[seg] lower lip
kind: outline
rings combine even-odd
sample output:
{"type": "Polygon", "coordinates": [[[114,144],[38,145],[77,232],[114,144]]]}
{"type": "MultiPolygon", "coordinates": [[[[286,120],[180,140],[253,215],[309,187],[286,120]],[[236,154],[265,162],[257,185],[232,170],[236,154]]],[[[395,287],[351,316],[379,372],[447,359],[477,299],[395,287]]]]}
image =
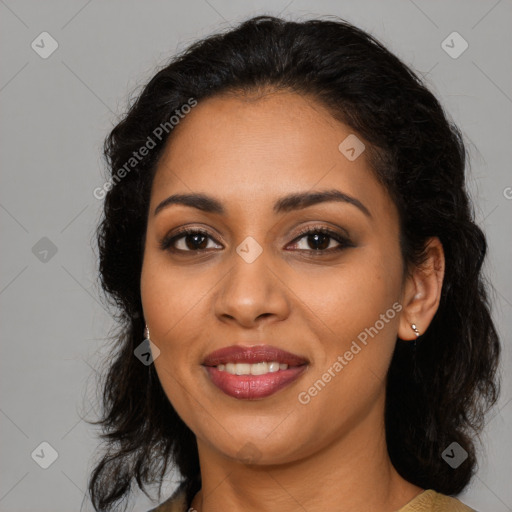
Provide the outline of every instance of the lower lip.
{"type": "Polygon", "coordinates": [[[215,367],[205,367],[213,384],[226,394],[237,399],[253,400],[267,397],[273,394],[287,386],[297,379],[306,369],[306,365],[302,365],[262,375],[234,375],[224,371],[220,371],[215,367]]]}

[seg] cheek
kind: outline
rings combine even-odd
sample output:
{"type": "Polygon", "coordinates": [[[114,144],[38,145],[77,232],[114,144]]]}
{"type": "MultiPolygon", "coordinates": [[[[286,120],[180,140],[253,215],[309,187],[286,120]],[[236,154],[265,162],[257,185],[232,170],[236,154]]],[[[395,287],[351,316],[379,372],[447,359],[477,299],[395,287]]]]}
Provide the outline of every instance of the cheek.
{"type": "Polygon", "coordinates": [[[193,279],[188,274],[187,270],[172,269],[164,255],[148,251],[145,256],[141,276],[141,297],[145,319],[150,329],[151,340],[160,350],[160,355],[154,362],[156,371],[165,393],[178,414],[189,423],[190,401],[194,399],[196,383],[190,381],[191,367],[199,372],[197,346],[192,342],[204,331],[203,324],[206,314],[200,309],[205,307],[205,296],[199,291],[207,284],[202,282],[203,278],[196,274],[193,279]]]}
{"type": "Polygon", "coordinates": [[[301,284],[302,288],[298,295],[308,297],[307,306],[314,313],[310,327],[315,329],[322,348],[315,355],[315,361],[302,389],[304,401],[311,400],[311,410],[322,416],[322,409],[335,417],[343,411],[358,411],[380,394],[395,345],[399,314],[402,308],[399,302],[401,286],[401,261],[398,254],[393,252],[393,247],[384,247],[375,249],[367,248],[361,251],[342,268],[334,269],[330,276],[318,274],[315,278],[311,277],[301,284]]]}
{"type": "MultiPolygon", "coordinates": [[[[368,248],[355,252],[339,266],[334,266],[328,271],[324,268],[317,271],[297,272],[289,286],[300,300],[298,303],[302,313],[310,318],[311,326],[316,324],[320,340],[325,341],[326,349],[330,345],[338,349],[379,320],[381,314],[385,314],[400,297],[401,283],[401,266],[397,256],[388,253],[388,258],[384,256],[385,250],[368,248]]],[[[388,317],[393,316],[386,325],[397,323],[394,309],[388,317]]]]}
{"type": "Polygon", "coordinates": [[[211,274],[206,268],[201,272],[192,267],[172,265],[165,252],[153,249],[147,251],[144,259],[141,276],[141,295],[143,307],[147,322],[152,324],[154,329],[165,328],[169,330],[187,314],[193,315],[195,306],[201,302],[211,285],[208,287],[208,279],[211,274]]]}
{"type": "Polygon", "coordinates": [[[142,269],[141,280],[141,296],[145,320],[150,328],[151,338],[159,347],[163,356],[167,353],[176,352],[180,347],[180,339],[183,345],[193,336],[192,330],[202,327],[197,316],[204,304],[204,290],[208,290],[205,278],[195,273],[193,278],[186,269],[172,269],[165,257],[155,252],[148,252],[145,257],[142,269]]]}

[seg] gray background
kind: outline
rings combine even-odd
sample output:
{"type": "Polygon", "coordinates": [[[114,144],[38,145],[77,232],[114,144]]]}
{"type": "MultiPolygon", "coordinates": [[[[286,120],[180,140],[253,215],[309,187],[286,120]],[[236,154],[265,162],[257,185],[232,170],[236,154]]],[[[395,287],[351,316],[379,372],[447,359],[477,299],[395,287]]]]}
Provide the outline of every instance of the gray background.
{"type": "MultiPolygon", "coordinates": [[[[130,93],[142,85],[167,58],[196,39],[257,14],[280,14],[290,18],[338,15],[373,33],[415,70],[420,71],[467,138],[472,158],[468,184],[475,202],[476,217],[487,234],[490,248],[485,272],[495,286],[494,314],[503,342],[503,392],[497,409],[488,418],[478,473],[460,499],[481,512],[512,511],[512,487],[510,483],[512,453],[511,318],[511,262],[512,158],[512,72],[510,64],[512,7],[511,0],[489,1],[390,1],[293,0],[265,1],[191,0],[185,3],[165,1],[28,1],[0,0],[1,73],[0,77],[1,151],[0,223],[3,243],[0,269],[1,355],[0,390],[1,456],[0,511],[66,511],[93,510],[83,495],[98,443],[97,430],[80,418],[95,419],[95,373],[109,346],[104,339],[113,322],[98,300],[96,261],[91,242],[102,204],[92,192],[104,183],[101,143],[111,126],[122,113],[130,93]],[[458,58],[449,57],[440,44],[455,30],[470,44],[458,58]],[[50,57],[43,59],[30,46],[46,30],[60,45],[50,57]],[[59,454],[49,469],[42,469],[34,460],[50,462],[50,450],[38,446],[46,440],[59,454]]],[[[135,510],[145,511],[154,504],[143,495],[132,501],[135,510]]],[[[175,485],[170,481],[163,491],[171,491],[175,485]]]]}

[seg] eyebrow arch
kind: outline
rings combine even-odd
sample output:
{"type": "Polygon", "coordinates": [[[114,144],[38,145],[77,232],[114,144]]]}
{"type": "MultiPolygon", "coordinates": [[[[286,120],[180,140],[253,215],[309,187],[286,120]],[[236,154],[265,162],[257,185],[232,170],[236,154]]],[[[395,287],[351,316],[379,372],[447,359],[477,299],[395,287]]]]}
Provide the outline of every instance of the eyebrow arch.
{"type": "MultiPolygon", "coordinates": [[[[367,216],[372,217],[368,209],[359,200],[336,189],[322,191],[294,193],[283,197],[277,200],[273,207],[274,213],[278,214],[302,209],[325,202],[343,202],[355,206],[367,216]]],[[[189,194],[174,194],[165,199],[155,208],[154,215],[157,215],[160,211],[173,204],[179,204],[195,208],[205,212],[223,215],[227,212],[222,204],[216,199],[207,195],[199,193],[191,193],[189,194]]]]}

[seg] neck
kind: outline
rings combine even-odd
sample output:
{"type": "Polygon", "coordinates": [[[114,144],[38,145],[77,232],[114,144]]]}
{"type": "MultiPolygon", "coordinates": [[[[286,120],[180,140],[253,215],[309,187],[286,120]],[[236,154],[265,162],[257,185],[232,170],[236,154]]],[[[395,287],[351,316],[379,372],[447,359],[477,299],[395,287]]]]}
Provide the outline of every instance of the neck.
{"type": "Polygon", "coordinates": [[[377,407],[365,418],[344,435],[329,443],[311,456],[279,465],[246,465],[224,456],[198,440],[198,444],[202,481],[202,488],[192,501],[192,510],[199,512],[211,512],[221,510],[243,510],[247,512],[264,512],[271,511],[290,512],[302,509],[311,512],[324,511],[329,509],[341,512],[357,512],[371,510],[390,512],[398,510],[424,490],[408,482],[397,473],[390,461],[386,446],[383,407],[377,407]]]}

